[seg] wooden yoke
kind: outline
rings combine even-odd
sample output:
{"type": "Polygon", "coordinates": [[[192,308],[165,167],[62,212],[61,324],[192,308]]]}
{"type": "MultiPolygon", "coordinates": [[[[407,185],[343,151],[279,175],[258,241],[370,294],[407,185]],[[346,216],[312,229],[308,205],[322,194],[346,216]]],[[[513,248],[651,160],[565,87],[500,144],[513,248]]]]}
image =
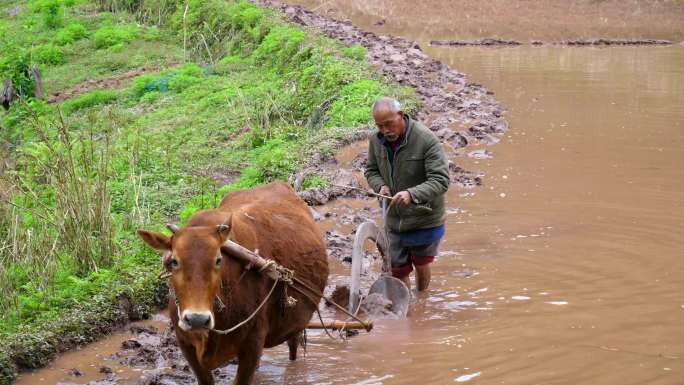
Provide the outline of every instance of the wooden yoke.
{"type": "Polygon", "coordinates": [[[274,280],[278,280],[282,278],[278,271],[275,269],[276,265],[274,261],[265,259],[254,252],[228,239],[221,247],[222,252],[243,262],[248,266],[252,266],[262,273],[274,280]]]}

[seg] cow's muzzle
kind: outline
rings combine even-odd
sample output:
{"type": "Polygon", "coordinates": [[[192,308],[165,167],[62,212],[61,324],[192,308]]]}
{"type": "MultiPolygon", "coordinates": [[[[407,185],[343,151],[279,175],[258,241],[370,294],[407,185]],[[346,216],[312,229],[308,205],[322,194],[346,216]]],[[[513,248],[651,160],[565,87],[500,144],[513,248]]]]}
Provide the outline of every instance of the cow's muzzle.
{"type": "Polygon", "coordinates": [[[178,323],[180,328],[185,331],[195,330],[202,329],[214,329],[214,319],[213,314],[209,311],[200,311],[184,310],[180,318],[178,323]]]}

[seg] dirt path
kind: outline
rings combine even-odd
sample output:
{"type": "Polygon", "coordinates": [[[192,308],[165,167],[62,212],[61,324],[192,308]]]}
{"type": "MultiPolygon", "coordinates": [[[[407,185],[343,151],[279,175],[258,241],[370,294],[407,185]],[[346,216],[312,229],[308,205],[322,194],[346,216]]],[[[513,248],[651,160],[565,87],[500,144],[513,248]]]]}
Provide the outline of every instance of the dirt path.
{"type": "Polygon", "coordinates": [[[109,89],[114,89],[121,88],[122,84],[134,78],[144,74],[151,73],[159,71],[159,68],[147,66],[140,69],[127,72],[122,74],[100,79],[93,79],[87,80],[79,84],[68,90],[55,92],[49,95],[47,99],[49,103],[56,103],[79,96],[94,90],[109,89]]]}

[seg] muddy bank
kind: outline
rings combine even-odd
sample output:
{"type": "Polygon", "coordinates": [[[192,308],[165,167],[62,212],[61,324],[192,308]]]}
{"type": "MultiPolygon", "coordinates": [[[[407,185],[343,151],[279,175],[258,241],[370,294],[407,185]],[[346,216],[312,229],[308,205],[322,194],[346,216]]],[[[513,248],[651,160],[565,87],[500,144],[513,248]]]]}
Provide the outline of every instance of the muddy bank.
{"type": "Polygon", "coordinates": [[[17,373],[46,366],[56,355],[95,341],[105,335],[109,334],[133,321],[149,318],[153,311],[167,301],[167,286],[156,279],[142,287],[112,298],[97,297],[71,312],[51,321],[47,321],[38,329],[20,331],[11,338],[3,340],[4,344],[0,348],[0,384],[10,384],[17,373]]]}
{"type": "Polygon", "coordinates": [[[269,0],[263,1],[256,0],[254,3],[282,11],[293,22],[319,30],[328,36],[336,39],[347,45],[359,44],[367,49],[369,62],[380,69],[383,73],[396,82],[413,87],[422,104],[422,108],[416,116],[447,143],[457,148],[463,147],[466,143],[451,140],[450,128],[457,128],[457,124],[467,129],[473,126],[481,127],[491,133],[501,133],[507,129],[507,125],[502,116],[504,109],[492,96],[494,94],[478,84],[467,82],[465,75],[426,55],[416,42],[394,36],[380,35],[362,30],[354,26],[348,21],[341,21],[324,17],[311,12],[299,6],[292,6],[269,0]]]}
{"type": "MultiPolygon", "coordinates": [[[[577,46],[641,46],[672,45],[677,43],[670,40],[648,39],[622,39],[600,38],[594,39],[576,39],[556,41],[549,41],[533,40],[528,43],[533,46],[550,45],[577,46]]],[[[430,40],[430,46],[449,46],[453,47],[472,46],[517,46],[527,44],[523,42],[515,40],[506,40],[495,38],[486,38],[477,40],[430,40]]]]}
{"type": "Polygon", "coordinates": [[[437,46],[512,46],[521,45],[524,43],[514,40],[506,40],[495,38],[483,38],[485,39],[473,40],[434,40],[430,41],[430,45],[437,46]]]}

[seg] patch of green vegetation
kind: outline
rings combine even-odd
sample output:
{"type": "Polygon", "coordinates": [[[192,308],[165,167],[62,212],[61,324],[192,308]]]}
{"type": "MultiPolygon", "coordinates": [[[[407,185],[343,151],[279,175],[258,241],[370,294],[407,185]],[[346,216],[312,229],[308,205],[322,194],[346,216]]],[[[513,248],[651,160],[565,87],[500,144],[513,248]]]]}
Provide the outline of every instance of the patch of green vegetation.
{"type": "Polygon", "coordinates": [[[376,80],[360,79],[352,82],[344,86],[340,91],[339,97],[331,104],[329,112],[330,118],[327,123],[328,126],[343,126],[349,122],[366,122],[370,120],[372,103],[381,95],[389,93],[388,87],[376,80]]]}
{"type": "Polygon", "coordinates": [[[63,50],[59,47],[51,44],[43,44],[35,47],[33,51],[33,55],[35,62],[42,64],[49,64],[54,65],[63,63],[65,59],[63,50]]]}
{"type": "Polygon", "coordinates": [[[201,83],[204,76],[202,69],[197,64],[189,63],[174,69],[165,71],[158,75],[144,75],[139,77],[134,80],[132,89],[133,95],[139,98],[145,94],[151,92],[166,92],[170,91],[179,93],[192,86],[201,83]]]}
{"type": "Polygon", "coordinates": [[[323,176],[316,174],[308,174],[305,178],[302,184],[302,189],[306,190],[310,188],[321,188],[330,185],[330,181],[323,176]]]}
{"type": "Polygon", "coordinates": [[[93,43],[95,47],[99,49],[106,48],[132,42],[138,38],[140,34],[140,28],[134,25],[107,25],[96,31],[93,37],[93,43]]]}
{"type": "Polygon", "coordinates": [[[107,49],[95,50],[88,40],[83,39],[69,46],[74,54],[69,55],[69,61],[61,65],[50,67],[45,70],[43,80],[45,88],[52,91],[63,90],[88,80],[108,77],[147,66],[166,66],[180,61],[182,57],[182,49],[167,42],[137,40],[123,46],[119,52],[107,49]]]}
{"type": "Polygon", "coordinates": [[[4,52],[0,58],[0,79],[7,79],[11,81],[15,93],[23,97],[29,97],[34,95],[34,80],[28,71],[31,61],[30,52],[26,49],[15,45],[5,44],[0,45],[4,52]]]}
{"type": "Polygon", "coordinates": [[[67,45],[84,38],[88,36],[88,32],[85,26],[78,22],[73,22],[68,25],[57,32],[55,39],[55,43],[61,46],[67,45]]]}
{"type": "Polygon", "coordinates": [[[64,13],[62,0],[38,0],[31,3],[34,12],[41,14],[43,23],[47,29],[54,29],[58,27],[62,24],[63,14],[64,13]]]}
{"type": "Polygon", "coordinates": [[[367,50],[362,46],[357,44],[350,47],[347,47],[342,50],[343,53],[346,57],[354,59],[361,62],[365,61],[367,56],[367,50]]]}
{"type": "Polygon", "coordinates": [[[65,113],[70,114],[78,110],[84,109],[89,107],[108,104],[118,99],[119,94],[117,91],[107,90],[96,90],[75,98],[69,99],[62,103],[61,108],[65,113]]]}

